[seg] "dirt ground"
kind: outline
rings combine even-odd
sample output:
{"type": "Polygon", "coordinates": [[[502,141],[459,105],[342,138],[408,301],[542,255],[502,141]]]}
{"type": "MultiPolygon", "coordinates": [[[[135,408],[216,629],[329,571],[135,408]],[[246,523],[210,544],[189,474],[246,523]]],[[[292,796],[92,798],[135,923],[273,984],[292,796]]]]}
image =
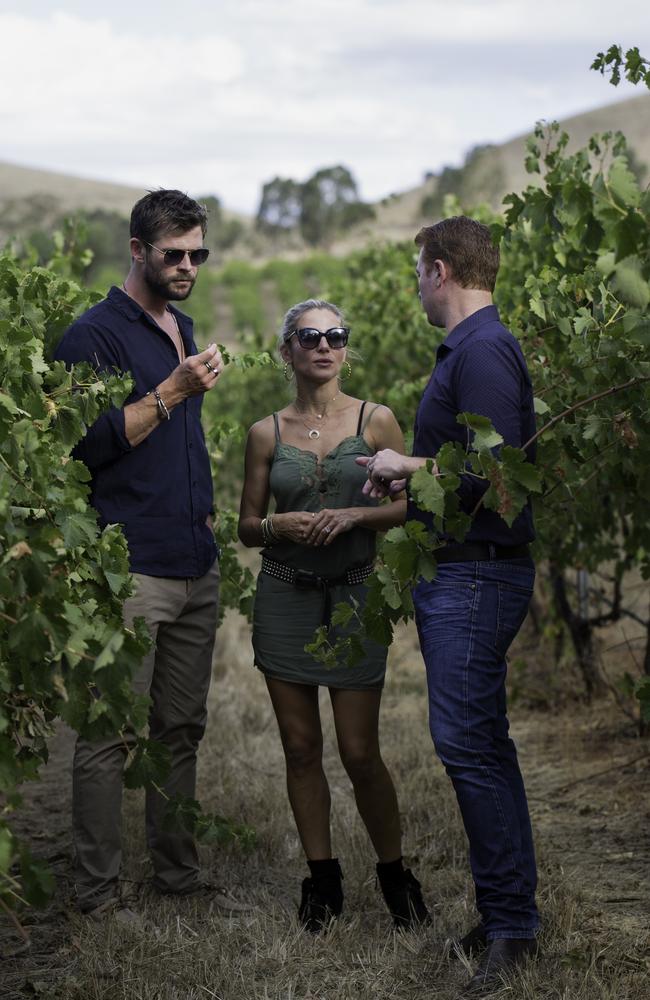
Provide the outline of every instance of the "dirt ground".
{"type": "MultiPolygon", "coordinates": [[[[40,781],[23,789],[24,800],[12,826],[56,875],[56,893],[49,905],[21,917],[31,941],[27,948],[5,918],[1,924],[0,996],[5,1000],[38,996],[60,1000],[219,997],[296,999],[341,997],[452,998],[465,973],[450,962],[445,940],[471,923],[471,888],[467,874],[463,837],[445,776],[431,750],[426,726],[425,685],[413,630],[404,630],[392,653],[382,715],[383,749],[398,788],[409,857],[423,883],[436,919],[434,934],[414,936],[413,944],[392,933],[375,898],[363,830],[359,828],[346,779],[331,747],[326,761],[336,818],[334,832],[352,869],[345,868],[350,917],[345,944],[333,934],[317,955],[296,928],[294,913],[302,867],[296,835],[284,796],[282,759],[275,726],[258,673],[249,667],[247,626],[234,618],[223,628],[216,656],[210,728],[201,753],[199,796],[209,809],[227,802],[230,815],[243,817],[259,831],[259,848],[246,860],[234,850],[203,850],[206,869],[228,874],[229,886],[268,910],[270,922],[219,925],[217,940],[212,910],[197,908],[185,913],[151,908],[166,975],[162,980],[144,968],[134,945],[128,952],[105,931],[91,931],[74,911],[71,874],[70,777],[73,734],[61,727],[52,742],[50,759],[40,781]],[[202,942],[211,942],[205,971],[198,974],[202,942]],[[233,948],[227,969],[215,955],[233,948]],[[238,965],[247,951],[247,973],[238,965]],[[192,965],[183,965],[194,947],[192,965]]],[[[650,742],[638,739],[635,728],[610,696],[589,707],[578,701],[532,710],[519,697],[509,711],[527,786],[538,852],[542,917],[546,926],[546,972],[503,995],[528,998],[650,1000],[650,742]]],[[[142,833],[142,796],[130,794],[125,805],[126,885],[142,902],[148,866],[142,833]]],[[[530,635],[514,656],[535,659],[530,635]]]]}

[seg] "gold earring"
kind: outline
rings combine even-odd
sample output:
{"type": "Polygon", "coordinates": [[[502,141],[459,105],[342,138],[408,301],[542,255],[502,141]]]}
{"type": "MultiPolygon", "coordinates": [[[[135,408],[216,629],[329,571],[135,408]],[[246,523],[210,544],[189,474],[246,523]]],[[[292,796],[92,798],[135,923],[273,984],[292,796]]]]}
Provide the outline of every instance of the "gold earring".
{"type": "Polygon", "coordinates": [[[290,362],[285,362],[283,369],[283,375],[286,381],[288,382],[292,381],[293,377],[293,367],[290,362]]]}
{"type": "Polygon", "coordinates": [[[352,375],[352,367],[349,361],[345,360],[342,365],[341,372],[345,368],[347,373],[344,375],[339,374],[339,381],[346,381],[350,379],[352,375]]]}

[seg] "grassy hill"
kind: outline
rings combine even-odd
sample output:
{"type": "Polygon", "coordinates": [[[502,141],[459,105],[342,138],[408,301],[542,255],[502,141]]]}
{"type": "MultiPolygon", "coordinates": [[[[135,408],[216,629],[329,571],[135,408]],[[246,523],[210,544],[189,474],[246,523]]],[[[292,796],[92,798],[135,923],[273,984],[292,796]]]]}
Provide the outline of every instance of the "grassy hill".
{"type": "MultiPolygon", "coordinates": [[[[108,182],[73,176],[62,173],[31,168],[0,161],[0,243],[14,235],[22,235],[36,228],[47,231],[64,215],[82,211],[101,211],[105,213],[114,213],[127,219],[135,202],[146,193],[146,189],[108,182]]],[[[250,226],[251,220],[237,213],[224,211],[225,219],[240,219],[245,225],[250,226]]]]}
{"type": "MultiPolygon", "coordinates": [[[[464,167],[430,177],[420,186],[385,199],[376,205],[376,217],[359,225],[347,233],[330,250],[338,255],[377,239],[410,239],[417,225],[432,219],[431,212],[422,212],[423,200],[439,191],[441,186],[462,185],[461,200],[469,206],[486,201],[497,208],[507,192],[520,190],[532,180],[524,171],[525,134],[504,143],[483,148],[478,154],[470,155],[464,167]]],[[[47,230],[64,214],[80,210],[102,210],[127,217],[134,202],[145,193],[143,189],[77,177],[0,162],[0,243],[13,234],[23,234],[35,228],[47,230]]],[[[594,132],[620,130],[626,135],[638,165],[646,168],[650,177],[650,94],[645,94],[566,119],[560,123],[571,136],[570,149],[583,145],[594,132]]],[[[270,257],[279,252],[301,256],[300,239],[294,235],[290,245],[277,246],[253,232],[252,218],[225,211],[226,219],[238,219],[243,225],[243,238],[240,242],[240,251],[249,255],[252,249],[257,257],[270,257]]]]}
{"type": "MultiPolygon", "coordinates": [[[[597,132],[620,131],[625,134],[639,166],[646,168],[645,180],[650,180],[650,93],[599,108],[561,121],[561,126],[570,136],[569,151],[586,145],[591,135],[597,132]]],[[[513,191],[520,191],[534,180],[524,169],[525,144],[530,132],[502,144],[485,148],[472,162],[471,169],[466,171],[462,182],[468,205],[486,202],[497,208],[506,194],[513,191]]],[[[376,207],[376,219],[359,227],[337,243],[335,250],[339,253],[364,245],[371,239],[410,239],[418,225],[435,220],[421,211],[425,197],[435,194],[440,182],[440,176],[433,176],[417,187],[383,200],[376,207]]]]}

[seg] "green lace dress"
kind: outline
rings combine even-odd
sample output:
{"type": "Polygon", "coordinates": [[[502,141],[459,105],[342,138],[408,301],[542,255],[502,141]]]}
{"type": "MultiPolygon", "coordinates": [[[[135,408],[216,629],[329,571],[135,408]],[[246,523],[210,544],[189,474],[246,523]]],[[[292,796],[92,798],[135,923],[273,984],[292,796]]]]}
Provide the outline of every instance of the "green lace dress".
{"type": "MultiPolygon", "coordinates": [[[[387,649],[373,642],[365,643],[365,658],[355,666],[341,665],[329,668],[304,651],[305,645],[313,641],[315,631],[323,622],[323,596],[320,590],[299,588],[262,571],[258,576],[253,618],[253,644],[256,666],[267,675],[282,680],[303,684],[352,689],[380,688],[384,681],[387,649]]],[[[274,413],[276,442],[270,474],[270,487],[278,513],[376,505],[377,501],[363,495],[362,488],[366,480],[365,469],[355,463],[356,457],[373,454],[362,434],[363,409],[362,405],[356,434],[345,438],[320,461],[314,452],[283,443],[280,437],[278,418],[274,413]]],[[[325,579],[339,579],[349,569],[368,565],[374,561],[376,533],[366,528],[356,527],[337,536],[330,545],[314,547],[283,540],[261,553],[294,569],[308,570],[325,579]]],[[[367,590],[365,585],[336,584],[330,588],[331,606],[354,598],[363,607],[367,590]]],[[[343,632],[332,625],[329,635],[334,642],[343,632]]]]}

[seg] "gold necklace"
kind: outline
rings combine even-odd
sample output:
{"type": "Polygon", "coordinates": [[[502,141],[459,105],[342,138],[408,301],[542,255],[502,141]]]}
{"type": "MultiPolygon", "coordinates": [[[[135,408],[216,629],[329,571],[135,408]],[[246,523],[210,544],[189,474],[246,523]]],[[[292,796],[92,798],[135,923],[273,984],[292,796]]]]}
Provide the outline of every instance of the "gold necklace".
{"type": "MultiPolygon", "coordinates": [[[[314,440],[320,438],[320,431],[306,422],[297,404],[299,402],[305,402],[297,396],[293,404],[301,421],[307,430],[309,439],[314,440]]],[[[326,421],[330,404],[336,400],[341,394],[340,389],[330,400],[326,401],[325,405],[321,413],[315,412],[311,415],[320,421],[326,421]]]]}

